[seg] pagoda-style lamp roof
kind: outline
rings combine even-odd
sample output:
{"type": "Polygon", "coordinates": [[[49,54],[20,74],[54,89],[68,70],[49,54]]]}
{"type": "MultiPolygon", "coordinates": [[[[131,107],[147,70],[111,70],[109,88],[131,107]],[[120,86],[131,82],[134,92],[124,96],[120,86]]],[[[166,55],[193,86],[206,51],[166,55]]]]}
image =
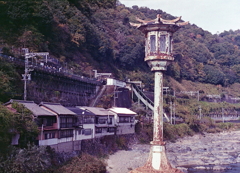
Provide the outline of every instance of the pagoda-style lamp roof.
{"type": "Polygon", "coordinates": [[[145,51],[145,60],[151,68],[152,71],[166,70],[166,65],[167,67],[168,61],[174,60],[174,58],[172,54],[172,37],[173,33],[177,31],[181,26],[186,25],[190,22],[180,22],[181,18],[181,17],[172,20],[168,20],[162,19],[160,14],[158,14],[156,19],[148,21],[137,18],[136,19],[136,20],[141,23],[129,23],[133,26],[137,27],[137,29],[141,30],[145,35],[146,40],[145,51]]]}
{"type": "Polygon", "coordinates": [[[158,14],[156,19],[148,21],[142,20],[137,17],[136,18],[137,22],[138,21],[142,23],[131,23],[130,21],[130,25],[135,26],[140,29],[140,27],[146,26],[149,25],[159,24],[166,25],[175,25],[177,27],[184,26],[182,25],[186,25],[190,22],[178,22],[181,20],[181,16],[175,19],[171,20],[166,20],[160,17],[162,16],[159,14],[158,14]]]}

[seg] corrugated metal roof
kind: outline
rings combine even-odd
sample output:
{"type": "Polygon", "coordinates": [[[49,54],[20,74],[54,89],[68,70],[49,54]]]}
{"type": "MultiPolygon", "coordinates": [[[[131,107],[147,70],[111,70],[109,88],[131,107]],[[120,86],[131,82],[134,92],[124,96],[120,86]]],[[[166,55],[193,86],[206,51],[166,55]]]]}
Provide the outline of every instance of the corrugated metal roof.
{"type": "Polygon", "coordinates": [[[109,110],[118,114],[124,114],[135,115],[138,114],[134,112],[129,109],[125,108],[115,107],[111,108],[109,110]]]}
{"type": "Polygon", "coordinates": [[[106,109],[97,107],[90,107],[82,106],[82,108],[84,108],[88,110],[96,115],[104,116],[113,115],[115,115],[106,109]]]}
{"type": "Polygon", "coordinates": [[[66,107],[66,108],[75,113],[78,115],[93,115],[94,117],[95,114],[86,109],[79,107],[66,107]]]}
{"type": "Polygon", "coordinates": [[[76,115],[75,113],[63,106],[59,103],[42,102],[41,102],[40,105],[41,106],[43,106],[60,115],[76,115]]]}
{"type": "Polygon", "coordinates": [[[26,108],[30,110],[35,116],[54,116],[56,115],[52,113],[48,111],[47,111],[40,107],[35,103],[32,101],[16,100],[12,100],[14,99],[10,100],[10,104],[11,103],[15,102],[23,104],[26,108]]]}

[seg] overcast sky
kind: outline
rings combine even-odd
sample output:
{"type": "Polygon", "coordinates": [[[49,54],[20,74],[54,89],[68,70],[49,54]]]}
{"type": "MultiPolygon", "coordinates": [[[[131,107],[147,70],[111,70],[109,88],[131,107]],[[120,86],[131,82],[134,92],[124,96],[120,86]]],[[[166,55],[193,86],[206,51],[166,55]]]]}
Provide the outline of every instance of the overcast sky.
{"type": "Polygon", "coordinates": [[[120,0],[121,3],[128,7],[132,7],[134,5],[141,7],[147,7],[151,9],[159,9],[174,16],[182,16],[183,21],[188,21],[192,24],[195,24],[203,29],[215,34],[218,32],[229,31],[230,29],[235,30],[240,29],[240,0],[120,0]]]}

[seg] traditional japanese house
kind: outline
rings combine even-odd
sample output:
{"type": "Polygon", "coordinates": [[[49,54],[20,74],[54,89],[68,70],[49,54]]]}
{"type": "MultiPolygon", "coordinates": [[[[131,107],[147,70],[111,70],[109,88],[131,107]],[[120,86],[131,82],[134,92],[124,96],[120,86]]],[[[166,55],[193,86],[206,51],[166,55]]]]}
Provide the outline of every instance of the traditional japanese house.
{"type": "Polygon", "coordinates": [[[106,109],[102,108],[94,107],[82,107],[89,111],[95,114],[95,137],[101,137],[107,135],[111,135],[115,134],[116,130],[115,121],[113,113],[112,113],[106,109]]]}
{"type": "Polygon", "coordinates": [[[77,117],[77,121],[75,125],[75,140],[77,141],[79,140],[90,139],[94,138],[95,126],[95,114],[94,114],[88,110],[83,107],[77,106],[79,107],[66,107],[70,110],[75,113],[77,117]]]}
{"type": "Polygon", "coordinates": [[[131,134],[135,133],[135,117],[137,114],[129,109],[125,108],[115,107],[109,109],[109,112],[114,115],[116,121],[117,129],[117,134],[131,134]]]}
{"type": "Polygon", "coordinates": [[[73,151],[75,146],[74,147],[74,142],[75,138],[74,133],[75,127],[77,120],[76,114],[65,107],[58,103],[41,102],[40,105],[40,107],[54,114],[56,114],[57,120],[58,135],[57,133],[58,140],[56,144],[52,144],[51,147],[55,148],[58,151],[73,151]]]}

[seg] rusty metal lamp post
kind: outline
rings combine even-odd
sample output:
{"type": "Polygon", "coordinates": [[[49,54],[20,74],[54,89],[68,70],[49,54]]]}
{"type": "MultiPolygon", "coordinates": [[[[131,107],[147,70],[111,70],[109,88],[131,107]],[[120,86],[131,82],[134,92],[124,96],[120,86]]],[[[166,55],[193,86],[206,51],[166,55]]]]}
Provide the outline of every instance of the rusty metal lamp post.
{"type": "Polygon", "coordinates": [[[167,158],[165,150],[165,143],[163,140],[163,71],[165,71],[167,66],[169,62],[174,60],[174,57],[172,55],[172,37],[173,33],[177,31],[180,27],[180,26],[188,24],[188,22],[183,22],[179,23],[180,17],[173,20],[163,20],[159,14],[156,19],[150,21],[146,21],[136,18],[137,21],[141,22],[140,24],[134,23],[129,23],[133,26],[135,26],[145,34],[145,60],[155,74],[154,95],[154,119],[153,140],[151,143],[151,147],[149,157],[147,162],[144,166],[131,171],[131,173],[138,173],[142,172],[147,173],[151,172],[172,173],[180,173],[183,172],[175,168],[172,168],[167,158]]]}

